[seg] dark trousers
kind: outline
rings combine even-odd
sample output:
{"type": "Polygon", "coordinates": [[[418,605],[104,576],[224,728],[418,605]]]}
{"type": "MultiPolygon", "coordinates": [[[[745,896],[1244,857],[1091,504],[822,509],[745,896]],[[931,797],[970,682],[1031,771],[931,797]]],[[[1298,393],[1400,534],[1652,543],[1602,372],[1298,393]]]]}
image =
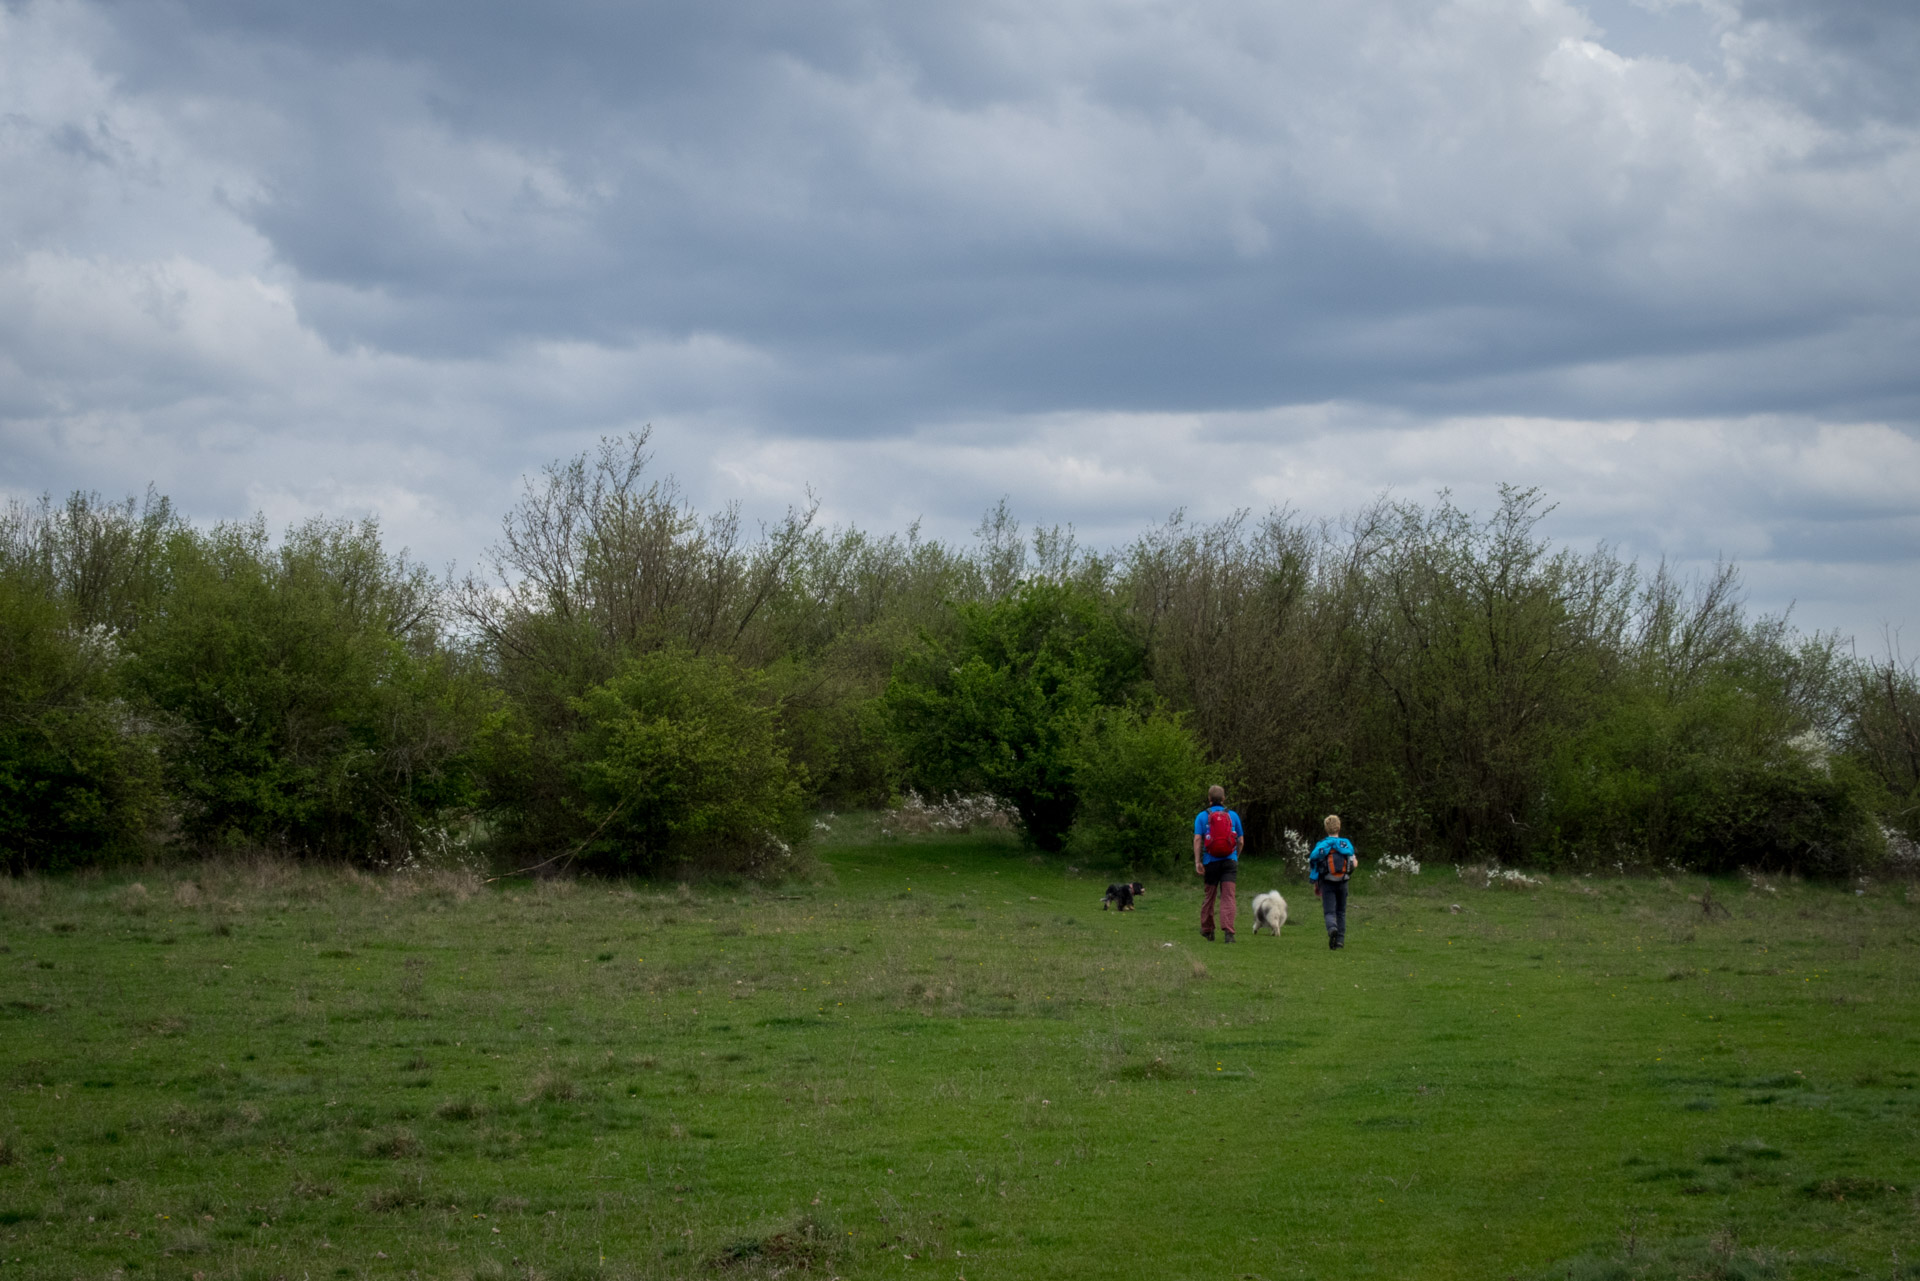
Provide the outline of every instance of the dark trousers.
{"type": "Polygon", "coordinates": [[[1346,910],[1350,885],[1348,881],[1331,881],[1323,879],[1316,882],[1327,931],[1343,938],[1346,931],[1346,910]]]}
{"type": "Polygon", "coordinates": [[[1216,900],[1219,906],[1219,925],[1226,933],[1233,934],[1236,915],[1236,887],[1237,863],[1229,858],[1204,865],[1203,873],[1205,884],[1200,926],[1202,935],[1211,939],[1214,932],[1216,900]]]}

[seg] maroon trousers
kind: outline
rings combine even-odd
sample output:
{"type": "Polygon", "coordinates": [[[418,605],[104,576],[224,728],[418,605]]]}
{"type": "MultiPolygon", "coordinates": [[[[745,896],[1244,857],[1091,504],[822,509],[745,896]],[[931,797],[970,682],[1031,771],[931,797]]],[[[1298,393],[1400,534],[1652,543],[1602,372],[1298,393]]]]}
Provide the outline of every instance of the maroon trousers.
{"type": "Polygon", "coordinates": [[[1232,860],[1222,860],[1204,868],[1205,883],[1200,926],[1202,935],[1208,938],[1213,936],[1216,922],[1215,909],[1218,901],[1218,924],[1228,934],[1234,933],[1236,914],[1236,896],[1235,879],[1237,864],[1232,860]]]}

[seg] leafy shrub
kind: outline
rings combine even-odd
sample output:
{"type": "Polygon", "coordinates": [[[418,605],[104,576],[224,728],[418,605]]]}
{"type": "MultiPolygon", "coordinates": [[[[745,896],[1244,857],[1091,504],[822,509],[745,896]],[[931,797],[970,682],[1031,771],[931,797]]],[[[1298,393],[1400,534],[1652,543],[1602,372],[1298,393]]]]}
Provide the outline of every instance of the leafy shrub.
{"type": "Polygon", "coordinates": [[[1073,759],[1073,780],[1081,805],[1068,844],[1082,858],[1115,858],[1133,869],[1172,871],[1190,857],[1193,816],[1203,806],[1207,787],[1220,777],[1181,718],[1157,708],[1146,711],[1122,708],[1104,710],[1088,718],[1073,759]]]}
{"type": "Polygon", "coordinates": [[[1751,678],[1727,671],[1676,697],[1647,692],[1622,699],[1570,740],[1554,762],[1549,792],[1549,819],[1565,856],[1578,863],[1672,864],[1717,874],[1749,866],[1841,875],[1878,857],[1877,835],[1861,778],[1848,760],[1830,755],[1792,719],[1783,699],[1766,697],[1751,678]]]}
{"type": "Polygon", "coordinates": [[[479,689],[435,643],[435,586],[422,569],[384,552],[374,525],[314,521],[290,531],[277,549],[259,523],[220,526],[207,535],[180,530],[168,546],[169,584],[162,609],[130,639],[133,686],[182,729],[168,765],[188,836],[208,846],[272,845],[300,851],[364,857],[381,848],[396,853],[413,843],[441,812],[470,798],[463,753],[482,708],[479,689]]]}
{"type": "Polygon", "coordinates": [[[78,866],[141,847],[165,810],[153,723],[116,694],[118,654],[110,633],[72,629],[60,607],[36,584],[17,572],[0,572],[0,843],[7,871],[78,866]]]}
{"type": "Polygon", "coordinates": [[[935,795],[989,793],[1008,801],[1019,812],[1026,835],[1043,850],[1061,849],[1080,801],[1073,779],[1074,761],[1087,717],[1100,708],[1121,705],[1144,676],[1144,648],[1118,616],[1088,590],[1066,583],[1031,581],[991,604],[961,606],[959,635],[952,641],[929,640],[900,663],[886,695],[911,783],[935,795]]]}
{"type": "Polygon", "coordinates": [[[583,725],[574,742],[575,802],[588,862],[612,870],[646,873],[682,861],[754,871],[780,866],[807,831],[809,819],[801,774],[790,764],[762,678],[730,660],[666,649],[629,660],[618,674],[575,702],[583,725]]]}
{"type": "Polygon", "coordinates": [[[812,803],[850,809],[876,809],[885,807],[893,795],[898,766],[886,708],[880,698],[869,692],[864,683],[829,665],[782,659],[766,668],[770,688],[778,693],[780,734],[794,764],[801,767],[812,803]]]}

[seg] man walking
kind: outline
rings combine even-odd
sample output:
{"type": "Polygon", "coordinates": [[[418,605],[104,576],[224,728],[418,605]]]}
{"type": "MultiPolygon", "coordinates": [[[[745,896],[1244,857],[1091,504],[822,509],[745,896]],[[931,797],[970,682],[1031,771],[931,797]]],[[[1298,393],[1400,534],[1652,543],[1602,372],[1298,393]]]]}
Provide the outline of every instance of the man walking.
{"type": "Polygon", "coordinates": [[[1209,806],[1195,817],[1193,849],[1196,874],[1203,876],[1205,886],[1199,932],[1210,942],[1214,940],[1216,898],[1219,903],[1219,924],[1226,944],[1234,941],[1237,860],[1244,846],[1243,826],[1239,814],[1225,808],[1225,792],[1223,786],[1215,785],[1209,788],[1209,806]]]}

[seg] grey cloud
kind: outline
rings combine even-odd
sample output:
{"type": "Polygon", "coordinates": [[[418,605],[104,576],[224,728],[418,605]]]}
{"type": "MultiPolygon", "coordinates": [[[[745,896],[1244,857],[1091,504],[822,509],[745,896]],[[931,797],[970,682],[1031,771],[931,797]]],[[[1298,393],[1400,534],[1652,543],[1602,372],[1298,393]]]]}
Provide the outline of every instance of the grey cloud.
{"type": "Polygon", "coordinates": [[[1845,121],[1867,118],[1911,124],[1920,118],[1920,10],[1904,0],[1741,0],[1740,15],[1753,28],[1735,36],[1748,74],[1774,91],[1791,95],[1824,116],[1845,121]]]}
{"type": "MultiPolygon", "coordinates": [[[[1826,281],[1758,297],[1751,283],[1821,240],[1876,232],[1764,169],[1716,183],[1686,113],[1715,106],[1709,89],[1656,75],[1623,90],[1619,68],[1586,69],[1565,43],[1602,31],[1572,8],[1473,11],[1388,2],[1360,10],[997,8],[929,13],[862,4],[709,6],[242,5],[204,2],[114,6],[116,72],[157,99],[198,91],[259,112],[260,124],[210,139],[260,180],[235,206],[291,270],[303,316],[334,341],[437,357],[497,353],[530,338],[621,343],[636,335],[723,334],[782,356],[786,372],[726,393],[738,408],[825,431],[883,430],[933,404],[958,413],[1129,405],[1236,407],[1343,396],[1463,406],[1492,389],[1543,387],[1518,407],[1539,411],[1595,363],[1763,350],[1789,330],[1816,344],[1856,309],[1916,274],[1881,271],[1836,301],[1826,281]],[[1674,136],[1650,144],[1608,113],[1643,109],[1674,136]],[[1541,89],[1547,70],[1573,87],[1541,89]]],[[[1698,413],[1753,409],[1741,383],[1714,389],[1699,379],[1685,405],[1698,413]]],[[[1587,383],[1580,404],[1596,413],[1645,411],[1628,378],[1609,404],[1587,383]]],[[[1865,398],[1912,412],[1900,388],[1865,398]]]]}
{"type": "MultiPolygon", "coordinates": [[[[1546,0],[1524,3],[898,5],[839,3],[252,3],[224,0],[38,0],[0,11],[0,327],[0,485],[34,488],[114,449],[113,465],[199,486],[200,510],[390,504],[427,537],[470,555],[516,470],[649,419],[698,493],[740,482],[776,510],[807,466],[856,493],[858,467],[893,468],[906,488],[893,505],[965,525],[1016,476],[1102,530],[1134,526],[1174,496],[1111,451],[1151,451],[1075,435],[1064,473],[1022,445],[1091,414],[1239,417],[1250,447],[1284,430],[1273,410],[1337,404],[1340,421],[1289,417],[1283,439],[1315,457],[1394,423],[1398,447],[1446,420],[1775,420],[1799,423],[1920,423],[1920,256],[1912,194],[1920,159],[1909,8],[1850,0],[1546,0]],[[902,442],[956,462],[964,484],[900,461],[902,442]]],[[[1832,556],[1864,539],[1908,556],[1896,513],[1870,533],[1838,515],[1778,516],[1780,545],[1832,556]]],[[[1486,480],[1465,454],[1380,472],[1402,486],[1486,480]]],[[[1727,529],[1777,510],[1768,493],[1735,485],[1713,499],[1727,529]]],[[[1280,463],[1246,480],[1242,501],[1280,493],[1292,474],[1280,463]]]]}

